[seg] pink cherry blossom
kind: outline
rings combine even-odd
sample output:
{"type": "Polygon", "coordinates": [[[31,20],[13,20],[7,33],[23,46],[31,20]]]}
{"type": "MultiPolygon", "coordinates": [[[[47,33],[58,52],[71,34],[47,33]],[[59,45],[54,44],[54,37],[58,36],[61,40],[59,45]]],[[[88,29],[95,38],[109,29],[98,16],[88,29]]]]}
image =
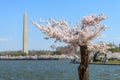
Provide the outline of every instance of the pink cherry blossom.
{"type": "Polygon", "coordinates": [[[102,31],[106,29],[107,27],[103,25],[100,24],[100,22],[106,18],[102,12],[101,14],[97,16],[96,14],[85,16],[81,19],[81,22],[78,22],[82,24],[76,24],[75,26],[71,27],[71,24],[67,21],[60,19],[61,20],[56,20],[52,18],[50,18],[48,22],[47,20],[46,23],[39,22],[41,23],[39,24],[33,21],[33,25],[34,25],[41,30],[41,31],[49,36],[49,38],[48,37],[44,39],[54,38],[55,38],[55,42],[60,41],[60,42],[64,42],[68,43],[71,47],[76,47],[80,45],[84,45],[88,44],[91,40],[99,36],[101,32],[102,31]]]}

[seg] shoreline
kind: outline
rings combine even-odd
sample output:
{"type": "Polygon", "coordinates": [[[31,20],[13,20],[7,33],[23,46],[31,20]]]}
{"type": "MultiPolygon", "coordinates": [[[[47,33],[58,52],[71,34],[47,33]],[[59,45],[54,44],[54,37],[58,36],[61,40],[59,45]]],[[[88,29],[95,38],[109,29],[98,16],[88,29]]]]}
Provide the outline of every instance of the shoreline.
{"type": "Polygon", "coordinates": [[[88,64],[99,65],[120,65],[120,63],[112,63],[108,62],[106,63],[96,62],[92,62],[88,64]]]}
{"type": "MultiPolygon", "coordinates": [[[[92,62],[87,64],[96,65],[120,65],[120,63],[109,63],[111,62],[106,63],[96,62],[92,62]]],[[[69,63],[76,64],[81,64],[78,62],[71,62],[69,63]]]]}
{"type": "Polygon", "coordinates": [[[69,59],[73,59],[75,57],[68,55],[42,55],[38,56],[0,56],[0,60],[60,60],[69,59]]]}
{"type": "Polygon", "coordinates": [[[1,60],[61,60],[63,59],[53,58],[13,58],[15,59],[9,58],[3,58],[5,59],[0,59],[1,60]]]}

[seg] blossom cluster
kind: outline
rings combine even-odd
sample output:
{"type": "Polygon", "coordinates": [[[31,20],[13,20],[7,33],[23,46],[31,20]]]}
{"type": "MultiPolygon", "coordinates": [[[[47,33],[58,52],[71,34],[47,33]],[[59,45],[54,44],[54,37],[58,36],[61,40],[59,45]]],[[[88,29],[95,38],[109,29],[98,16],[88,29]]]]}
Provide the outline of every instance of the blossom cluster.
{"type": "Polygon", "coordinates": [[[98,42],[96,43],[89,43],[88,46],[88,50],[90,51],[102,53],[107,53],[108,49],[113,48],[108,45],[110,43],[102,42],[98,42]]]}
{"type": "Polygon", "coordinates": [[[82,26],[83,28],[89,26],[94,26],[98,25],[100,21],[105,19],[107,17],[103,15],[105,14],[102,13],[98,16],[95,15],[95,14],[87,16],[84,16],[82,19],[82,26]]]}
{"type": "Polygon", "coordinates": [[[84,16],[81,20],[81,24],[76,25],[71,28],[71,24],[70,23],[66,21],[61,19],[59,20],[58,21],[52,18],[48,19],[50,20],[45,22],[47,23],[42,23],[42,22],[39,24],[34,21],[33,20],[33,24],[37,27],[44,33],[48,35],[49,36],[44,39],[54,38],[56,39],[55,42],[58,41],[62,42],[66,42],[66,43],[70,44],[70,46],[76,47],[81,45],[85,45],[89,43],[88,42],[100,35],[100,32],[106,29],[106,26],[100,24],[100,22],[106,18],[103,14],[101,14],[97,16],[94,14],[92,15],[84,16]]]}

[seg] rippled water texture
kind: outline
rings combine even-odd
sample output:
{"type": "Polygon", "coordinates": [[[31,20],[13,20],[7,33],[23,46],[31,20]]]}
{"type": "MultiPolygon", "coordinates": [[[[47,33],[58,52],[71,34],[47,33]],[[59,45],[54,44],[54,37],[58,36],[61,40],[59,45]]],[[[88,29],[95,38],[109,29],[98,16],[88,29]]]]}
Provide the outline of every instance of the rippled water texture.
{"type": "MultiPolygon", "coordinates": [[[[77,70],[78,64],[73,64],[68,62],[70,61],[67,60],[0,60],[0,80],[78,80],[77,70]]],[[[114,65],[116,66],[112,65],[113,66],[107,65],[89,65],[89,72],[90,70],[89,77],[90,79],[88,80],[120,80],[120,66],[118,65],[114,65]]]]}

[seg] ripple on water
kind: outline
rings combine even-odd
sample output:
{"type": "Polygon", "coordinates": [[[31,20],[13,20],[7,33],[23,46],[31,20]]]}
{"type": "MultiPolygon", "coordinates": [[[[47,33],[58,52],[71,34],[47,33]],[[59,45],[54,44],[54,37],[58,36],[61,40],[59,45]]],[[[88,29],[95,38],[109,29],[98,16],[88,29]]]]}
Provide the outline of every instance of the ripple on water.
{"type": "MultiPolygon", "coordinates": [[[[14,60],[8,61],[10,60],[4,61],[0,60],[0,80],[78,80],[78,74],[77,70],[78,64],[73,64],[68,62],[70,61],[67,60],[49,60],[51,61],[47,60],[42,61],[40,60],[14,60]]],[[[90,79],[88,80],[120,80],[120,66],[101,65],[89,65],[89,77],[90,79]]]]}

